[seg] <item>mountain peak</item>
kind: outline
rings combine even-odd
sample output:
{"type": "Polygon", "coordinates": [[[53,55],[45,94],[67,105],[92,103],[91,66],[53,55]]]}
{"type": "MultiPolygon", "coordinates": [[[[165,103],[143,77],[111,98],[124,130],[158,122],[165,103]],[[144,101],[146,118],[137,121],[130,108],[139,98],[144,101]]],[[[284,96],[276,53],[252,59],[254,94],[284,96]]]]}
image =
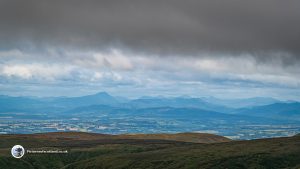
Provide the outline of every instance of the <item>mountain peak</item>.
{"type": "Polygon", "coordinates": [[[106,92],[99,92],[93,95],[102,96],[112,96],[110,95],[106,92]]]}

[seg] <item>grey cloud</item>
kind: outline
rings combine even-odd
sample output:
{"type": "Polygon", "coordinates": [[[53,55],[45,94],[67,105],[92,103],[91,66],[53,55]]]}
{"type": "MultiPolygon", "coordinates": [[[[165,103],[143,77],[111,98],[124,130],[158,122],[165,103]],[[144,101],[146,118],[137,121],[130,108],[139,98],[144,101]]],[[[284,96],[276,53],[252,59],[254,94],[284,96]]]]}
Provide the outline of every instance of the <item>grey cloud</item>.
{"type": "Polygon", "coordinates": [[[48,47],[100,50],[109,50],[114,47],[139,53],[144,53],[152,55],[189,55],[194,56],[203,51],[221,53],[228,53],[239,56],[243,53],[250,53],[260,61],[268,61],[273,58],[274,53],[279,53],[284,65],[288,65],[299,61],[300,47],[300,1],[294,0],[247,0],[243,1],[237,0],[184,0],[167,0],[161,1],[151,0],[125,0],[121,1],[109,0],[50,0],[0,0],[0,45],[2,49],[17,48],[22,48],[26,50],[41,50],[48,47]]]}

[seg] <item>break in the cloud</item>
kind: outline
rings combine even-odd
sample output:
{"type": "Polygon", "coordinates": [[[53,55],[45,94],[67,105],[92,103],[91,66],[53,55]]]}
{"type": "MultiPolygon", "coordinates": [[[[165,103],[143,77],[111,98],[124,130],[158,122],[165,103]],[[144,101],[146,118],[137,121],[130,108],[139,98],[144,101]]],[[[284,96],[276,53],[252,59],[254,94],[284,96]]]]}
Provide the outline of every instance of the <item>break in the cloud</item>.
{"type": "Polygon", "coordinates": [[[236,0],[203,0],[199,1],[189,0],[183,1],[175,0],[155,1],[137,0],[111,1],[101,0],[72,1],[29,0],[25,1],[13,0],[0,0],[0,91],[5,94],[22,95],[76,95],[94,92],[98,90],[105,90],[117,94],[128,96],[153,95],[192,95],[196,96],[209,95],[224,97],[239,97],[268,96],[286,99],[300,99],[299,89],[300,85],[300,18],[299,1],[289,0],[248,0],[244,1],[236,0]]]}

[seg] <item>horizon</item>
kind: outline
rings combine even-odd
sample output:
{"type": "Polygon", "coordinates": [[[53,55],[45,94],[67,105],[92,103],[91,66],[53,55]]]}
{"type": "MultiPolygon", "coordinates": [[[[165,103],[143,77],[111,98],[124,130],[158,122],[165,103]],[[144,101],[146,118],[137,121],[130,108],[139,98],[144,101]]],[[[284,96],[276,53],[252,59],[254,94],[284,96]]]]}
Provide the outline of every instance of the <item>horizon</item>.
{"type": "Polygon", "coordinates": [[[268,97],[246,97],[230,98],[226,98],[211,96],[201,96],[183,95],[142,95],[135,97],[131,97],[120,95],[115,95],[105,91],[98,91],[100,92],[93,93],[89,93],[81,95],[67,95],[49,96],[43,96],[25,95],[9,95],[1,94],[0,92],[0,96],[19,97],[38,98],[66,98],[81,97],[93,95],[102,94],[107,94],[110,96],[115,97],[119,97],[131,100],[137,99],[152,98],[163,98],[167,99],[178,98],[193,98],[200,99],[207,98],[211,98],[223,100],[238,100],[257,99],[272,99],[276,100],[280,102],[299,102],[300,100],[286,100],[278,98],[268,97]]]}

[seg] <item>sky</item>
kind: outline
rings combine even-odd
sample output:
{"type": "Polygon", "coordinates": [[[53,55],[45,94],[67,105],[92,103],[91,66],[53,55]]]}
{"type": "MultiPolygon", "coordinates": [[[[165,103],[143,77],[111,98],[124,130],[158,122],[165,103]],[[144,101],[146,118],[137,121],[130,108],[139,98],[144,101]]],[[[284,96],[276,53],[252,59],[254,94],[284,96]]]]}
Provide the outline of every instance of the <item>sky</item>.
{"type": "Polygon", "coordinates": [[[16,96],[76,96],[105,91],[115,95],[128,97],[153,96],[161,95],[166,96],[177,96],[186,95],[194,97],[212,96],[222,98],[271,97],[283,100],[300,100],[300,1],[294,0],[191,0],[124,0],[120,1],[110,0],[0,0],[0,94],[16,96]]]}

